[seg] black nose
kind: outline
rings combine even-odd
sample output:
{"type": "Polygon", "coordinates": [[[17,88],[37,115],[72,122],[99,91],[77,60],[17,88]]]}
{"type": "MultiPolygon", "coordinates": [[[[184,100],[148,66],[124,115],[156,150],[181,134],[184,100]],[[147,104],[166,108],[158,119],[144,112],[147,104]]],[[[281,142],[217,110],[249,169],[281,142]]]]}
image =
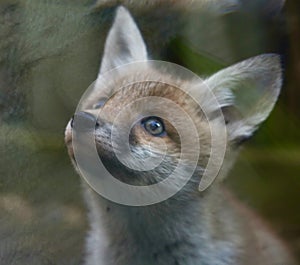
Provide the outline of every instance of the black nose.
{"type": "Polygon", "coordinates": [[[76,112],[73,116],[71,120],[71,127],[75,129],[75,130],[84,131],[94,130],[95,128],[95,127],[99,126],[99,125],[95,116],[87,112],[79,111],[81,112],[76,112]]]}

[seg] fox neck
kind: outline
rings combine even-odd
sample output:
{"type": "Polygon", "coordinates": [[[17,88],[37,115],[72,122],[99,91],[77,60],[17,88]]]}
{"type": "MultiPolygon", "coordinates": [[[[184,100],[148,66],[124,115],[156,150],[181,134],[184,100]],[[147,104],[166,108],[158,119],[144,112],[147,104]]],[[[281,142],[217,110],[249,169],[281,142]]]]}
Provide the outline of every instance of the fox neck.
{"type": "MultiPolygon", "coordinates": [[[[132,207],[124,206],[112,203],[102,198],[88,187],[86,190],[86,198],[90,208],[91,232],[88,241],[88,250],[91,254],[90,260],[102,260],[104,264],[129,264],[133,265],[138,264],[199,264],[199,260],[203,260],[208,261],[213,258],[216,262],[216,253],[219,253],[220,259],[231,259],[234,251],[223,241],[216,242],[215,238],[219,236],[214,234],[224,225],[218,223],[222,216],[217,217],[210,209],[217,211],[221,208],[218,204],[219,200],[214,186],[214,192],[207,191],[205,195],[191,196],[188,201],[181,199],[173,198],[159,204],[143,207],[132,207]],[[213,257],[208,257],[213,253],[213,257]]],[[[92,262],[87,264],[99,264],[92,262]]],[[[222,264],[231,264],[229,263],[219,263],[222,264]]]]}

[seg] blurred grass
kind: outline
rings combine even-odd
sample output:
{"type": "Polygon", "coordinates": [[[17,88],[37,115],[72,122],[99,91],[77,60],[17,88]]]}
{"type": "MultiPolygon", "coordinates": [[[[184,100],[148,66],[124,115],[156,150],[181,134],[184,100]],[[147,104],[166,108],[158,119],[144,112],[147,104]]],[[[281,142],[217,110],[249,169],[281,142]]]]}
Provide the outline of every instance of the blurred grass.
{"type": "Polygon", "coordinates": [[[282,147],[262,147],[251,145],[243,150],[226,183],[233,189],[238,196],[248,205],[259,212],[271,225],[281,237],[285,239],[300,260],[300,192],[300,179],[299,175],[300,169],[300,145],[296,146],[282,147]]]}
{"type": "Polygon", "coordinates": [[[80,264],[84,249],[84,237],[87,226],[84,207],[82,203],[79,178],[74,172],[63,144],[63,137],[42,133],[31,128],[1,126],[0,135],[0,211],[0,264],[11,265],[28,264],[32,265],[51,264],[80,264]]]}

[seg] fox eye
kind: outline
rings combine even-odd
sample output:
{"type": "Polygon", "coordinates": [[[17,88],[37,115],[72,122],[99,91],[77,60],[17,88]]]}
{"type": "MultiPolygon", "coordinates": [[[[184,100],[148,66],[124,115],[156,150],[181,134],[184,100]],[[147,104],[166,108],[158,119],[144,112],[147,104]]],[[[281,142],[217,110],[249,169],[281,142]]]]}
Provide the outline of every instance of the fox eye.
{"type": "Polygon", "coordinates": [[[154,136],[161,136],[165,133],[165,129],[163,121],[160,118],[156,117],[146,117],[148,118],[144,118],[141,122],[147,132],[154,136]]]}
{"type": "Polygon", "coordinates": [[[105,98],[101,98],[98,102],[93,105],[93,109],[99,109],[100,108],[106,103],[107,99],[105,98]]]}

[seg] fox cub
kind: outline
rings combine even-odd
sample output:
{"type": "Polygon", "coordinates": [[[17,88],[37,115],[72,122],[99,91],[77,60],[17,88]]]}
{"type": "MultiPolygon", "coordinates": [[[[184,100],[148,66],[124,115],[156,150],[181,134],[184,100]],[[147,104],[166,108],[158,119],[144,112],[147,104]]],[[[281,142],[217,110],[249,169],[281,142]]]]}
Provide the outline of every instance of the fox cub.
{"type": "MultiPolygon", "coordinates": [[[[190,178],[173,195],[159,202],[133,206],[114,202],[98,193],[96,188],[83,181],[85,199],[89,208],[90,231],[87,239],[85,265],[224,265],[291,265],[295,263],[282,242],[260,222],[257,217],[235,199],[222,185],[222,181],[234,159],[242,142],[251,135],[270,113],[277,99],[282,83],[280,60],[279,56],[274,54],[264,54],[244,61],[227,68],[202,81],[196,78],[191,80],[153,67],[153,62],[149,60],[145,43],[137,26],[125,7],[119,7],[112,27],[107,38],[99,74],[91,92],[82,103],[81,108],[68,123],[65,134],[65,140],[69,154],[76,169],[84,176],[83,171],[78,168],[74,147],[74,133],[78,121],[94,124],[84,132],[92,132],[97,154],[109,172],[119,181],[135,187],[145,187],[164,182],[180,163],[181,168],[172,182],[175,188],[184,176],[191,174],[190,178]],[[211,147],[214,143],[217,147],[217,157],[222,163],[214,182],[200,193],[199,184],[212,155],[211,147]],[[136,158],[146,162],[148,158],[160,158],[163,153],[161,161],[151,169],[134,170],[130,164],[130,160],[136,158]],[[126,132],[130,154],[127,164],[122,162],[122,135],[126,132]],[[223,154],[218,148],[221,142],[213,142],[214,135],[225,133],[226,149],[223,154]],[[186,114],[183,119],[167,105],[172,102],[186,114]],[[189,166],[193,157],[194,146],[199,152],[195,166],[190,170],[189,166]],[[124,114],[126,107],[133,103],[142,101],[124,114]],[[153,110],[163,113],[169,117],[155,116],[153,110]],[[111,72],[111,79],[102,79],[106,74],[111,72]],[[216,100],[211,100],[209,93],[213,93],[216,100]],[[184,124],[187,120],[192,123],[191,127],[184,124]],[[159,99],[156,106],[152,98],[159,99]],[[182,146],[183,139],[189,148],[182,146]],[[199,151],[196,146],[195,141],[199,141],[199,151]],[[174,80],[180,87],[172,85],[174,80]],[[187,92],[192,91],[193,97],[187,92]],[[138,68],[132,68],[136,63],[138,68]],[[193,136],[196,131],[197,139],[193,136]],[[184,151],[186,156],[182,158],[184,151]]],[[[106,184],[99,175],[100,185],[105,186],[106,184]]],[[[154,193],[152,197],[158,197],[162,194],[154,193]]],[[[219,166],[212,161],[213,168],[219,166]]],[[[83,156],[90,156],[87,151],[83,156]]],[[[132,196],[128,193],[124,198],[132,196]]],[[[147,167],[148,163],[140,164],[147,167]]]]}

